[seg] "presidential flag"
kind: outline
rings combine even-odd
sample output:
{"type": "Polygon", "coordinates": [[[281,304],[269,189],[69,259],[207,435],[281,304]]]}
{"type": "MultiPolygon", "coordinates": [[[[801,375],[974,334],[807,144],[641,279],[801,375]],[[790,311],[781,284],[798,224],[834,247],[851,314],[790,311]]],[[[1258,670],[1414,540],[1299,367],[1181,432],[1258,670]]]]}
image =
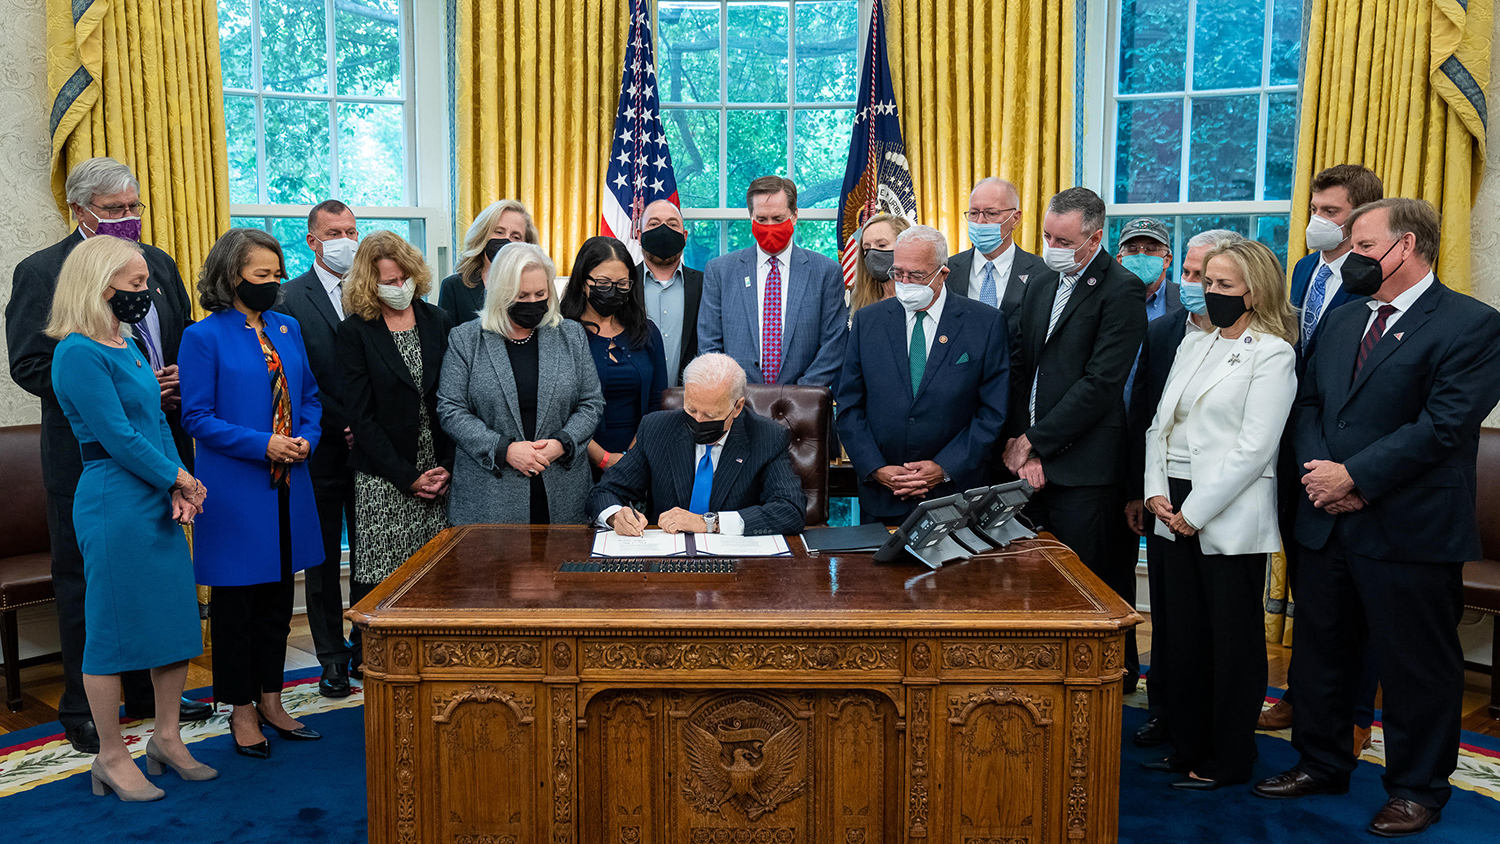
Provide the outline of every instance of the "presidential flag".
{"type": "Polygon", "coordinates": [[[860,90],[843,185],[839,219],[843,274],[846,287],[852,285],[859,257],[858,232],[864,221],[878,213],[889,213],[915,219],[916,206],[887,57],[882,2],[873,3],[867,43],[861,74],[860,90]]]}
{"type": "Polygon", "coordinates": [[[664,125],[661,120],[652,36],[649,0],[631,0],[631,23],[623,65],[621,92],[615,120],[613,139],[602,199],[600,233],[623,240],[638,264],[643,259],[639,241],[646,206],[655,200],[666,199],[680,206],[664,125]]]}

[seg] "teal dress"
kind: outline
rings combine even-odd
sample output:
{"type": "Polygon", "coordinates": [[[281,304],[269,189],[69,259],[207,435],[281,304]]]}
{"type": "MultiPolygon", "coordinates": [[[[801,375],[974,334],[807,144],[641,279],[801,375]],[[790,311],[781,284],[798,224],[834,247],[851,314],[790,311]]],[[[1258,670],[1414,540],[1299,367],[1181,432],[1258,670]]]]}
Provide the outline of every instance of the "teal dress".
{"type": "Polygon", "coordinates": [[[82,669],[86,674],[105,675],[172,664],[202,654],[202,641],[191,558],[182,528],[171,517],[170,489],[182,464],[160,404],[159,386],[149,364],[133,343],[117,350],[75,333],[60,341],[53,355],[52,372],[54,393],[83,450],[84,462],[74,501],[74,524],[84,562],[86,638],[82,669]]]}

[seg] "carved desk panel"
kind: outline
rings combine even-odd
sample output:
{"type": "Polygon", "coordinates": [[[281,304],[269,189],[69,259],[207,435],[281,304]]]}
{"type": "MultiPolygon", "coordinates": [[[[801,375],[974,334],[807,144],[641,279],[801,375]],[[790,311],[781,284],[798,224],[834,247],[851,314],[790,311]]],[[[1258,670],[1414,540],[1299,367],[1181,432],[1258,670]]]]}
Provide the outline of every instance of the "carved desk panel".
{"type": "Polygon", "coordinates": [[[1123,632],[1141,620],[1063,547],[1045,539],[1016,546],[1022,550],[932,572],[902,565],[878,566],[866,555],[808,555],[794,538],[794,557],[745,561],[734,582],[683,584],[553,581],[558,562],[587,556],[592,532],[582,527],[470,526],[443,532],[348,614],[364,630],[370,840],[382,844],[521,844],[783,844],[1112,842],[1116,839],[1123,632]]]}

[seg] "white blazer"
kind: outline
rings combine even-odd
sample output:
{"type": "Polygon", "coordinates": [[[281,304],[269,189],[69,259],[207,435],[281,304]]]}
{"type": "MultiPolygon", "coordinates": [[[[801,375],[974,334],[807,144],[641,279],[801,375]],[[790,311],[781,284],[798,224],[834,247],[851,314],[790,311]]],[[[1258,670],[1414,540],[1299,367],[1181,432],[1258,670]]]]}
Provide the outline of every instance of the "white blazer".
{"type": "MultiPolygon", "coordinates": [[[[1187,521],[1195,526],[1204,554],[1229,555],[1277,552],[1281,547],[1276,501],[1275,468],[1280,441],[1296,394],[1295,353],[1291,345],[1281,338],[1247,330],[1227,354],[1207,364],[1214,367],[1204,381],[1183,424],[1189,445],[1192,491],[1179,509],[1187,521]]],[[[1177,351],[1154,420],[1146,435],[1145,498],[1168,496],[1167,439],[1174,426],[1176,410],[1193,375],[1211,353],[1221,331],[1189,333],[1177,351]]],[[[1157,519],[1155,532],[1169,540],[1175,536],[1157,519]]]]}

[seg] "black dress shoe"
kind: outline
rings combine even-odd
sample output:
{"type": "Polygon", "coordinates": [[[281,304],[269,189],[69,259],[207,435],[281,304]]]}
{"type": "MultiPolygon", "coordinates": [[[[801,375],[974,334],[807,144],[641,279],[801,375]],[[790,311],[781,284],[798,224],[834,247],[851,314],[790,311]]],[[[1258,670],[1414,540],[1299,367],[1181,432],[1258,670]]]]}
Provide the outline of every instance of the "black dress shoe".
{"type": "Polygon", "coordinates": [[[347,670],[343,665],[328,665],[323,668],[322,675],[318,686],[320,695],[329,698],[343,698],[348,696],[352,693],[347,670]]]}
{"type": "Polygon", "coordinates": [[[364,673],[362,669],[362,662],[351,661],[348,667],[348,676],[353,679],[364,680],[364,673]]]}
{"type": "Polygon", "coordinates": [[[1319,794],[1341,795],[1347,793],[1349,789],[1348,780],[1340,781],[1316,779],[1296,768],[1257,782],[1253,789],[1256,795],[1270,799],[1290,799],[1319,794]]]}
{"type": "Polygon", "coordinates": [[[1161,717],[1150,717],[1147,722],[1135,731],[1131,742],[1139,747],[1150,747],[1159,746],[1167,741],[1167,728],[1161,717]]]}
{"type": "Polygon", "coordinates": [[[264,740],[256,744],[248,746],[241,745],[235,742],[235,750],[237,754],[257,759],[268,759],[270,756],[270,746],[268,741],[264,740]]]}
{"type": "Polygon", "coordinates": [[[1216,790],[1225,784],[1216,779],[1201,779],[1190,776],[1172,783],[1172,787],[1179,789],[1193,791],[1211,791],[1216,790]]]}
{"type": "Polygon", "coordinates": [[[1440,819],[1441,809],[1430,808],[1402,798],[1391,798],[1387,803],[1376,815],[1369,826],[1368,831],[1381,837],[1403,837],[1419,833],[1440,819]]]}
{"type": "Polygon", "coordinates": [[[214,714],[214,706],[210,703],[181,698],[179,719],[183,722],[195,722],[207,720],[214,714]]]}
{"type": "Polygon", "coordinates": [[[75,751],[83,754],[98,755],[100,748],[100,740],[93,720],[89,720],[65,729],[65,736],[75,751]]]}
{"type": "Polygon", "coordinates": [[[321,739],[321,734],[305,726],[291,730],[281,728],[271,723],[257,711],[261,725],[272,728],[282,739],[292,741],[308,741],[321,739]]]}
{"type": "Polygon", "coordinates": [[[1172,773],[1184,773],[1190,769],[1187,765],[1179,761],[1174,757],[1167,757],[1165,758],[1149,760],[1141,763],[1141,767],[1145,769],[1159,772],[1172,773]]]}

